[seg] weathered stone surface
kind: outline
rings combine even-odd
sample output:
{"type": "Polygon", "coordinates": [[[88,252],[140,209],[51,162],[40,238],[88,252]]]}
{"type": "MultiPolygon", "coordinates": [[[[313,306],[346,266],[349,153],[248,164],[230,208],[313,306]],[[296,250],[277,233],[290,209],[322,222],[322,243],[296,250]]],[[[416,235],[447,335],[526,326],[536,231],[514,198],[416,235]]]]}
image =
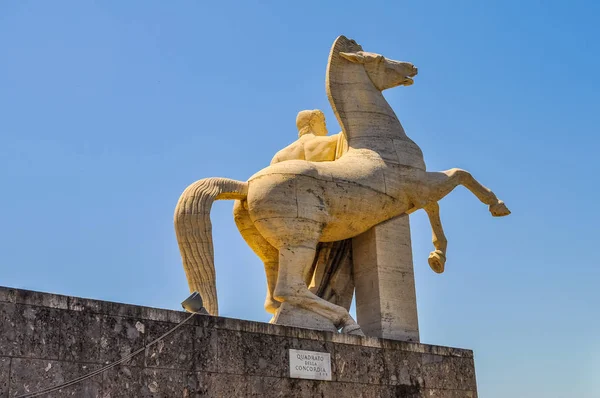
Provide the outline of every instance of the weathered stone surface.
{"type": "Polygon", "coordinates": [[[335,355],[336,373],[334,376],[337,381],[362,383],[367,384],[382,384],[385,380],[385,370],[382,350],[373,348],[362,347],[358,350],[355,346],[341,345],[335,345],[335,355]]]}
{"type": "Polygon", "coordinates": [[[429,389],[425,389],[419,397],[428,398],[476,398],[478,397],[477,393],[473,391],[459,390],[449,390],[429,389]]]}
{"type": "Polygon", "coordinates": [[[0,357],[0,398],[4,398],[9,396],[9,383],[10,369],[11,359],[7,357],[0,357]]]}
{"type": "MultiPolygon", "coordinates": [[[[142,347],[146,341],[145,339],[144,320],[139,320],[128,318],[107,316],[103,318],[100,342],[100,357],[103,363],[109,363],[117,360],[125,356],[142,347]]],[[[144,356],[140,354],[128,362],[131,366],[144,366],[144,356]]]]}
{"type": "MultiPolygon", "coordinates": [[[[11,366],[10,383],[10,396],[16,396],[27,393],[40,391],[63,383],[98,369],[102,366],[91,364],[82,364],[58,361],[38,359],[27,359],[13,358],[11,366]]],[[[98,375],[72,386],[47,395],[45,397],[63,397],[67,395],[77,397],[100,397],[102,379],[102,375],[98,375]]]]}
{"type": "Polygon", "coordinates": [[[58,359],[59,355],[59,337],[60,332],[59,325],[60,311],[54,308],[8,303],[0,303],[0,356],[30,357],[58,359]]]}
{"type": "Polygon", "coordinates": [[[248,380],[248,388],[247,395],[250,397],[291,398],[310,398],[320,396],[321,386],[323,384],[316,381],[309,380],[269,377],[253,377],[248,380]]]}
{"type": "Polygon", "coordinates": [[[398,385],[396,386],[392,386],[382,387],[381,392],[381,398],[395,398],[399,397],[404,398],[428,398],[427,392],[417,385],[398,385]]]}
{"type": "MultiPolygon", "coordinates": [[[[215,329],[198,327],[193,325],[189,326],[186,325],[180,328],[179,332],[170,335],[156,344],[148,348],[146,359],[146,367],[172,368],[183,370],[217,372],[217,332],[215,329]]],[[[174,326],[170,323],[150,322],[147,328],[147,341],[149,342],[154,340],[174,326]]]]}
{"type": "Polygon", "coordinates": [[[67,309],[69,297],[60,295],[48,294],[34,291],[24,290],[17,290],[16,299],[16,304],[21,304],[44,307],[60,309],[67,309]]]}
{"type": "Polygon", "coordinates": [[[22,332],[22,325],[16,323],[18,316],[16,310],[16,305],[12,303],[0,303],[0,355],[12,356],[19,353],[20,345],[19,337],[22,332]]]}
{"type": "Polygon", "coordinates": [[[100,354],[101,348],[107,344],[106,339],[101,339],[102,335],[103,316],[97,314],[73,312],[71,311],[63,311],[61,320],[62,324],[60,331],[60,352],[59,359],[69,361],[102,362],[102,358],[100,354]]]}
{"type": "Polygon", "coordinates": [[[476,385],[473,359],[469,358],[456,358],[444,356],[428,355],[423,355],[421,359],[422,363],[422,373],[425,386],[432,388],[445,389],[476,389],[476,385]]]}
{"type": "MultiPolygon", "coordinates": [[[[131,360],[52,396],[101,397],[310,397],[319,396],[441,398],[476,397],[476,386],[472,352],[468,350],[349,335],[209,316],[196,316],[186,324],[157,344],[143,351],[131,360]],[[332,382],[290,378],[288,349],[322,352],[331,354],[332,382]]],[[[95,370],[144,346],[187,318],[186,313],[38,293],[32,294],[0,287],[0,297],[28,297],[33,304],[5,301],[0,304],[0,398],[52,387],[95,370]],[[58,305],[54,309],[42,305],[58,305]]]]}
{"type": "Polygon", "coordinates": [[[5,288],[6,289],[0,289],[0,302],[16,303],[16,297],[17,291],[18,290],[5,288]]]}
{"type": "MultiPolygon", "coordinates": [[[[200,373],[198,376],[198,383],[196,392],[202,397],[214,398],[227,397],[246,397],[248,394],[248,387],[250,378],[248,376],[231,374],[217,373],[200,373]]],[[[189,397],[193,397],[197,396],[190,393],[189,397]]]]}
{"type": "Polygon", "coordinates": [[[287,356],[286,343],[286,339],[278,336],[264,335],[254,335],[246,333],[219,330],[218,349],[219,354],[218,369],[219,373],[224,373],[267,376],[274,377],[285,377],[288,366],[286,366],[287,356]]]}
{"type": "Polygon", "coordinates": [[[184,396],[185,392],[190,390],[196,385],[196,377],[189,377],[179,370],[165,369],[158,369],[146,368],[142,370],[142,386],[138,396],[143,397],[179,397],[184,396]]]}
{"type": "Polygon", "coordinates": [[[383,353],[384,365],[386,369],[386,384],[394,385],[415,386],[419,386],[423,384],[421,365],[421,358],[424,354],[399,350],[384,350],[383,353]]]}
{"type": "MultiPolygon", "coordinates": [[[[171,334],[156,344],[148,348],[146,356],[146,366],[150,367],[171,368],[189,370],[194,369],[194,348],[195,326],[186,326],[180,328],[178,333],[171,334]]],[[[145,329],[147,336],[147,341],[149,342],[154,340],[173,327],[173,325],[168,323],[154,322],[148,322],[145,329]]]]}
{"type": "Polygon", "coordinates": [[[350,390],[354,390],[356,393],[355,397],[372,398],[421,398],[418,394],[420,391],[412,387],[398,386],[393,387],[381,385],[377,386],[353,383],[344,387],[350,390]]]}
{"type": "Polygon", "coordinates": [[[102,397],[119,398],[140,397],[143,386],[142,373],[143,368],[125,365],[121,365],[104,372],[102,376],[102,397]]]}

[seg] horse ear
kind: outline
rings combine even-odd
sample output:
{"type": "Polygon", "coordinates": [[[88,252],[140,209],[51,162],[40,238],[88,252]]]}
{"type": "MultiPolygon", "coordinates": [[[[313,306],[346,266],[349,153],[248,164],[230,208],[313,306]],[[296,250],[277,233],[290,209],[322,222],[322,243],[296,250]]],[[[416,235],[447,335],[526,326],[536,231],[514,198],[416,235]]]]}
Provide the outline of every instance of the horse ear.
{"type": "Polygon", "coordinates": [[[363,55],[358,53],[357,53],[340,52],[339,55],[344,58],[351,62],[356,63],[361,63],[361,64],[365,62],[365,59],[363,55]]]}

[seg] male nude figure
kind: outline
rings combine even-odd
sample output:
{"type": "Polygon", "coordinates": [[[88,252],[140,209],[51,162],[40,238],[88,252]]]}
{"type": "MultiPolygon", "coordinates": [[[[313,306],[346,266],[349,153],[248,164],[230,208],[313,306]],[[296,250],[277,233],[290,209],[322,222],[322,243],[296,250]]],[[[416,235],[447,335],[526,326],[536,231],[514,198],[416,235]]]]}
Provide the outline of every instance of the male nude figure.
{"type": "Polygon", "coordinates": [[[329,136],[328,137],[324,113],[319,110],[305,110],[298,113],[296,123],[299,138],[293,143],[279,151],[274,157],[270,163],[273,164],[288,160],[305,160],[317,162],[326,161],[333,161],[342,154],[336,155],[340,134],[329,136]]]}

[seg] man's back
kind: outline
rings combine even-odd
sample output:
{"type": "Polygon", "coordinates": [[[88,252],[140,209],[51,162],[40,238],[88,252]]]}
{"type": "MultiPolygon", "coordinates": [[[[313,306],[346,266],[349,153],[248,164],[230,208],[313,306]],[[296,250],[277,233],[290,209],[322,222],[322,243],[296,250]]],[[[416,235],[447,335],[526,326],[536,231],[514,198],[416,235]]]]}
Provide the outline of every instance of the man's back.
{"type": "Polygon", "coordinates": [[[273,164],[288,160],[303,160],[319,162],[322,161],[333,161],[336,157],[336,151],[338,138],[338,134],[330,136],[318,136],[309,133],[302,136],[296,141],[279,151],[274,157],[270,163],[273,164]]]}

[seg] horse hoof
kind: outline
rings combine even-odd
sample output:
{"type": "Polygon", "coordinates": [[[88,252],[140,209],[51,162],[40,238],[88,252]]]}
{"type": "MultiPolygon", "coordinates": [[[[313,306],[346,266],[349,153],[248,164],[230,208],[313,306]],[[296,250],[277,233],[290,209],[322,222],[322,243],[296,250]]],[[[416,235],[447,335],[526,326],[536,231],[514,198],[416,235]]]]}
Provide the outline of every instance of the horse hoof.
{"type": "Polygon", "coordinates": [[[432,270],[437,273],[444,273],[446,258],[444,254],[441,250],[436,250],[432,252],[431,252],[428,259],[428,262],[432,270]]]}
{"type": "Polygon", "coordinates": [[[510,210],[507,208],[503,201],[499,200],[498,203],[489,206],[489,210],[492,215],[492,216],[497,217],[507,216],[507,215],[511,214],[510,210]]]}
{"type": "Polygon", "coordinates": [[[365,335],[358,324],[354,324],[352,325],[348,325],[343,327],[341,331],[342,334],[354,335],[358,336],[362,336],[364,337],[365,335]]]}

